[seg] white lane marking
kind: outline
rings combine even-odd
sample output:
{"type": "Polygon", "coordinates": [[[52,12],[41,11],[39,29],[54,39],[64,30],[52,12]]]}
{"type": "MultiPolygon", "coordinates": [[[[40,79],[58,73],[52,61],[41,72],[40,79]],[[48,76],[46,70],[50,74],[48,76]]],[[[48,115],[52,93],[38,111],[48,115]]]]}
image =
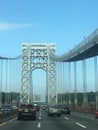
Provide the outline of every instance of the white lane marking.
{"type": "Polygon", "coordinates": [[[41,126],[41,123],[38,123],[38,128],[42,127],[41,126]]]}
{"type": "Polygon", "coordinates": [[[39,114],[41,117],[41,110],[39,114]]]}
{"type": "Polygon", "coordinates": [[[41,117],[38,118],[41,119],[41,117]]]}
{"type": "Polygon", "coordinates": [[[77,122],[76,124],[82,127],[82,128],[86,128],[87,127],[77,122]]]}
{"type": "Polygon", "coordinates": [[[93,120],[94,119],[96,118],[89,118],[93,120]]]}
{"type": "Polygon", "coordinates": [[[67,120],[69,120],[69,118],[67,117],[63,117],[67,120]]]}

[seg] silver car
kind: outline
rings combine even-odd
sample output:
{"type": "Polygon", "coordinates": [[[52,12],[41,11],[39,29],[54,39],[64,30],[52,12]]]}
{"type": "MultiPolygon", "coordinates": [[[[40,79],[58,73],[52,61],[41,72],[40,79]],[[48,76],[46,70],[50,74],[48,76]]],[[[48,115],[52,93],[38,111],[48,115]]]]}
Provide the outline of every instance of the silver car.
{"type": "Polygon", "coordinates": [[[61,111],[59,107],[51,106],[53,107],[49,107],[48,112],[48,116],[61,116],[61,111]]]}

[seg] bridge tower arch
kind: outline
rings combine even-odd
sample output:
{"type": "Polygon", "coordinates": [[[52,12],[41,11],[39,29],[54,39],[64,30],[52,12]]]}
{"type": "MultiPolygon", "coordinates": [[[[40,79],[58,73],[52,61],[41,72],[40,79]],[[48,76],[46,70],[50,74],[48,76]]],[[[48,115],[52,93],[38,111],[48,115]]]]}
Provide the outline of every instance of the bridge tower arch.
{"type": "Polygon", "coordinates": [[[51,54],[54,54],[55,56],[56,49],[55,44],[25,44],[25,42],[22,46],[22,61],[21,78],[21,86],[20,99],[20,103],[30,103],[32,99],[30,98],[32,97],[30,93],[31,87],[32,87],[31,84],[31,72],[35,69],[40,68],[45,70],[46,72],[46,82],[47,80],[46,87],[46,103],[49,105],[53,105],[57,104],[57,93],[56,76],[56,62],[52,59],[51,58],[51,54]]]}

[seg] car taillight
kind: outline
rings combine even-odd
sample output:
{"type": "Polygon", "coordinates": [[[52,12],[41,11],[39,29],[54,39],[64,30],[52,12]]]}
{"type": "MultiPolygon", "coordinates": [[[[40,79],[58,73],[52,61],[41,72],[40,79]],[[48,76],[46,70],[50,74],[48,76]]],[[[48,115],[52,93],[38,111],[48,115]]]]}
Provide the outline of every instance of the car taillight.
{"type": "Polygon", "coordinates": [[[19,108],[18,111],[22,111],[23,109],[24,108],[19,108]]]}
{"type": "Polygon", "coordinates": [[[35,111],[35,108],[30,108],[30,109],[32,112],[35,111]]]}

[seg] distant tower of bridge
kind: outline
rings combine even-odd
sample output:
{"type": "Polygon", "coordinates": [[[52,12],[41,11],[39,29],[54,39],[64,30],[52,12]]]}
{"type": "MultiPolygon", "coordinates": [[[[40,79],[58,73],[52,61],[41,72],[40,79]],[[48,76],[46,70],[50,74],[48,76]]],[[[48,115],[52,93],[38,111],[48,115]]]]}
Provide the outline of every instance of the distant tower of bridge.
{"type": "Polygon", "coordinates": [[[31,85],[31,75],[33,70],[38,69],[36,68],[42,69],[46,71],[46,102],[47,104],[52,105],[57,104],[57,95],[56,78],[56,63],[55,61],[51,59],[51,54],[55,55],[56,49],[56,48],[55,44],[32,44],[24,43],[22,46],[22,62],[21,79],[21,85],[20,102],[22,103],[26,102],[29,103],[33,101],[31,94],[31,87],[35,87],[31,85]]]}

